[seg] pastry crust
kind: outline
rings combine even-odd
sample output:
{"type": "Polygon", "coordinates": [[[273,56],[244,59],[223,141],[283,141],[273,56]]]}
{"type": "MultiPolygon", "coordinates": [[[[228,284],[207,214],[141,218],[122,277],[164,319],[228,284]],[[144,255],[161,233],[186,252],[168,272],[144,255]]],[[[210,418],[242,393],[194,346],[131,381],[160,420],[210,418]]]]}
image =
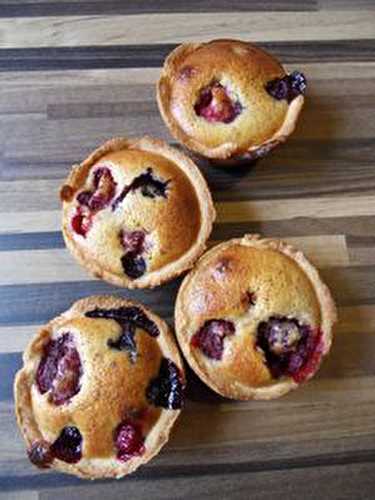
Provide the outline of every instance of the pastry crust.
{"type": "Polygon", "coordinates": [[[192,267],[196,259],[203,253],[216,216],[210,192],[205,180],[196,165],[184,154],[160,140],[145,136],[138,139],[114,138],[97,149],[79,165],[74,165],[59,193],[63,202],[63,216],[62,229],[66,245],[78,262],[96,277],[115,285],[130,288],[139,288],[154,287],[172,279],[192,267]],[[145,197],[133,195],[126,198],[121,207],[123,219],[114,218],[118,231],[122,224],[136,230],[141,225],[148,225],[147,230],[155,235],[158,242],[158,247],[153,249],[151,268],[140,277],[133,279],[127,276],[121,268],[120,258],[123,251],[117,235],[111,229],[112,222],[104,218],[113,215],[110,206],[101,212],[102,229],[97,228],[95,236],[84,238],[73,231],[71,225],[72,213],[78,204],[75,198],[76,194],[87,184],[91,169],[102,164],[107,165],[121,177],[120,182],[131,182],[134,177],[146,171],[146,167],[151,165],[156,175],[162,174],[172,179],[169,189],[171,195],[158,201],[145,197]]]}
{"type": "Polygon", "coordinates": [[[38,440],[55,440],[64,425],[76,424],[83,436],[83,447],[82,458],[74,465],[55,458],[51,464],[51,468],[87,479],[121,477],[132,472],[155,456],[168,440],[171,428],[180,413],[179,409],[172,410],[153,406],[146,399],[144,387],[157,374],[158,364],[163,356],[169,359],[178,367],[183,384],[185,379],[182,361],[172,334],[168,326],[163,320],[139,303],[122,298],[107,296],[91,296],[77,301],[65,312],[51,321],[38,332],[24,352],[22,369],[16,375],[14,387],[17,422],[28,447],[38,440]],[[34,382],[45,344],[54,336],[70,328],[73,332],[76,346],[80,354],[83,367],[80,391],[66,404],[56,406],[48,400],[48,393],[41,395],[34,382]],[[115,336],[120,326],[111,319],[86,318],[85,313],[97,308],[112,309],[137,306],[159,328],[159,336],[151,338],[146,332],[137,333],[137,345],[142,355],[133,366],[128,359],[127,353],[109,348],[107,344],[107,337],[115,336]],[[140,456],[135,456],[124,462],[117,459],[113,441],[113,428],[129,406],[137,410],[148,408],[148,431],[145,437],[145,452],[140,456]]]}
{"type": "Polygon", "coordinates": [[[337,319],[336,307],[329,290],[322,281],[316,269],[299,250],[279,240],[262,238],[258,235],[246,235],[242,238],[230,240],[214,247],[202,256],[194,268],[184,279],[178,293],[175,309],[175,324],[177,338],[186,360],[201,379],[214,390],[224,396],[240,400],[277,398],[300,385],[291,377],[285,376],[277,379],[273,378],[262,352],[256,347],[255,336],[259,324],[273,316],[295,318],[321,332],[320,358],[305,380],[311,378],[317,370],[323,357],[329,352],[332,341],[332,328],[337,319]],[[227,342],[222,360],[218,361],[207,358],[200,350],[192,345],[192,337],[205,322],[212,319],[224,319],[232,321],[236,326],[236,333],[227,342]],[[246,303],[247,291],[254,293],[255,303],[246,303]]]}
{"type": "Polygon", "coordinates": [[[279,62],[269,54],[255,45],[238,40],[225,39],[202,43],[189,43],[181,45],[171,52],[165,61],[157,87],[157,99],[160,112],[172,135],[188,148],[208,158],[222,160],[234,159],[251,161],[264,156],[275,147],[286,140],[289,135],[294,131],[298,117],[305,99],[301,94],[290,102],[276,100],[265,91],[265,84],[273,79],[285,76],[286,72],[279,62]],[[231,123],[212,124],[195,114],[194,105],[201,90],[213,80],[220,80],[232,88],[233,92],[240,97],[245,106],[241,114],[231,123]]]}

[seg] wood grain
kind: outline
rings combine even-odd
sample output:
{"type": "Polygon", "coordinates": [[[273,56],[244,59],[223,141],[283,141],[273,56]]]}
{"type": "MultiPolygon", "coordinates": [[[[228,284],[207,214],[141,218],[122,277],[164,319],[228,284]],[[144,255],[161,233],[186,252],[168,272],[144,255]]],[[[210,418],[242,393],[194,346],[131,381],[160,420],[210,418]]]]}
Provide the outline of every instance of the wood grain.
{"type": "Polygon", "coordinates": [[[375,485],[375,194],[375,3],[371,0],[253,0],[193,0],[186,2],[141,0],[137,2],[85,0],[0,0],[0,500],[111,499],[175,498],[348,500],[373,498],[375,485]],[[181,279],[151,291],[126,291],[93,279],[67,254],[60,230],[60,204],[57,191],[73,163],[81,161],[96,145],[113,136],[152,134],[171,141],[155,105],[155,85],[165,56],[181,41],[210,39],[219,36],[252,39],[282,59],[289,69],[304,70],[308,79],[308,99],[296,132],[286,144],[249,169],[220,169],[201,159],[197,161],[212,190],[218,214],[210,244],[251,232],[282,238],[301,248],[318,265],[338,304],[340,318],[332,351],[313,382],[277,401],[237,403],[215,395],[188,370],[187,405],[167,447],[152,462],[125,480],[88,484],[73,477],[34,469],[27,461],[23,443],[15,424],[12,389],[14,374],[21,365],[23,349],[36,330],[79,298],[92,294],[118,294],[142,301],[173,325],[173,305],[181,279]]]}

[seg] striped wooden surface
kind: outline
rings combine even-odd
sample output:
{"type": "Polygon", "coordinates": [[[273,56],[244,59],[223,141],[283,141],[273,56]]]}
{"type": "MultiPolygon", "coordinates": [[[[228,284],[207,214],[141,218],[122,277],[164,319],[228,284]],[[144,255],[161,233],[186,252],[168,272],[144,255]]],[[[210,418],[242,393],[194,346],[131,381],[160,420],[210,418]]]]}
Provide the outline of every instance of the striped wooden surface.
{"type": "Polygon", "coordinates": [[[0,500],[153,498],[298,499],[374,499],[375,477],[375,226],[375,2],[371,0],[199,0],[181,1],[63,0],[0,0],[0,457],[0,500]],[[25,458],[24,446],[14,422],[12,380],[21,363],[21,352],[37,327],[68,307],[76,299],[94,293],[116,293],[141,300],[171,322],[178,280],[153,291],[128,292],[91,279],[66,252],[59,228],[60,208],[56,190],[73,162],[79,161],[93,148],[110,136],[152,134],[172,141],[157,112],[154,87],[164,56],[181,41],[231,36],[254,40],[278,55],[288,67],[304,70],[309,80],[308,100],[297,131],[289,143],[249,170],[222,170],[200,163],[212,190],[218,212],[212,243],[251,231],[284,238],[301,247],[319,267],[337,300],[341,319],[331,357],[325,363],[315,381],[278,401],[238,403],[218,398],[190,374],[187,406],[165,450],[150,464],[125,480],[89,484],[73,477],[35,470],[25,458]]]}

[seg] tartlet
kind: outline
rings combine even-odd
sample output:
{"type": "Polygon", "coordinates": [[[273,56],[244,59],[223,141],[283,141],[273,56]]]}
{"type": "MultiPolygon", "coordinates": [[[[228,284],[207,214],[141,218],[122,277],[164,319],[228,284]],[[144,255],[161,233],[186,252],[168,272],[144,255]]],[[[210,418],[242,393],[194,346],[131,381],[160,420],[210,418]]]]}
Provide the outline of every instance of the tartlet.
{"type": "Polygon", "coordinates": [[[178,293],[175,309],[175,324],[177,338],[186,359],[192,368],[205,383],[221,395],[235,399],[271,399],[281,396],[309,379],[316,373],[324,356],[329,352],[332,340],[332,328],[337,319],[335,305],[328,288],[322,281],[317,271],[301,252],[280,240],[264,239],[257,235],[247,235],[240,239],[233,239],[216,246],[202,256],[194,268],[185,278],[178,293]]]}
{"type": "Polygon", "coordinates": [[[51,468],[85,478],[120,477],[133,471],[156,455],[168,439],[169,433],[182,408],[185,380],[183,366],[173,337],[166,323],[139,303],[113,297],[93,296],[78,301],[67,311],[51,321],[39,331],[26,349],[23,358],[24,363],[15,380],[15,404],[18,424],[28,447],[30,461],[41,468],[51,468]]]}
{"type": "Polygon", "coordinates": [[[254,44],[237,40],[214,40],[207,43],[188,43],[179,46],[166,58],[157,87],[157,98],[160,112],[172,135],[188,148],[205,157],[218,160],[254,160],[264,156],[292,133],[303,105],[306,80],[303,74],[296,71],[288,75],[281,64],[271,55],[254,44]]]}
{"type": "Polygon", "coordinates": [[[79,165],[74,165],[60,192],[63,203],[63,233],[66,245],[77,260],[91,273],[115,285],[131,288],[154,287],[171,279],[190,268],[205,248],[215,216],[212,199],[205,180],[196,165],[184,154],[162,141],[148,137],[130,140],[124,138],[112,139],[96,150],[79,165]]]}

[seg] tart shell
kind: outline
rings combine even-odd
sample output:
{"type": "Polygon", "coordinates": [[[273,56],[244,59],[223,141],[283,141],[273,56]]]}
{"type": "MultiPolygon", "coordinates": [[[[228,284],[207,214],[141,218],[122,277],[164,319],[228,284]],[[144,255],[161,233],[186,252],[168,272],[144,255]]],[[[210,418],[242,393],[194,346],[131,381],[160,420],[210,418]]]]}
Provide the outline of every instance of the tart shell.
{"type": "Polygon", "coordinates": [[[115,138],[108,141],[87,157],[81,164],[73,165],[71,172],[60,191],[60,197],[63,203],[63,210],[62,231],[66,245],[78,262],[94,276],[117,286],[129,288],[152,288],[171,280],[192,267],[197,258],[202,254],[206,247],[206,243],[212,229],[212,225],[216,215],[209,189],[203,176],[192,160],[178,150],[167,145],[164,141],[145,136],[138,139],[115,138]],[[106,269],[93,259],[83,245],[78,245],[74,239],[67,214],[64,205],[72,200],[84,182],[91,167],[103,157],[109,153],[120,151],[125,149],[146,151],[164,157],[181,169],[188,179],[195,191],[200,210],[200,228],[196,239],[188,250],[176,260],[169,263],[159,269],[147,273],[136,279],[132,279],[125,275],[116,274],[110,270],[106,269]]]}
{"type": "MultiPolygon", "coordinates": [[[[289,105],[281,126],[266,140],[258,144],[253,144],[245,150],[234,141],[227,141],[215,147],[210,147],[197,140],[183,130],[172,114],[170,105],[171,97],[171,83],[177,79],[179,70],[183,67],[185,59],[196,51],[210,44],[219,43],[227,47],[248,47],[257,52],[259,58],[270,56],[261,49],[250,43],[229,39],[220,39],[205,43],[188,43],[180,45],[169,54],[165,61],[157,87],[157,100],[160,112],[172,135],[189,149],[207,158],[226,161],[220,161],[218,165],[227,166],[236,165],[236,161],[242,162],[246,160],[250,162],[267,155],[270,151],[285,141],[293,132],[304,103],[303,95],[297,96],[289,105]]],[[[240,74],[239,78],[244,79],[245,75],[240,74]]]]}
{"type": "MultiPolygon", "coordinates": [[[[45,439],[35,417],[31,392],[35,382],[36,372],[44,346],[50,338],[53,330],[60,327],[72,319],[84,316],[85,312],[97,308],[115,308],[133,306],[140,308],[150,320],[154,322],[159,330],[157,341],[162,354],[172,360],[179,369],[183,383],[185,378],[182,360],[172,334],[166,322],[138,302],[110,296],[93,296],[76,301],[66,312],[52,320],[40,330],[28,345],[23,355],[23,366],[16,376],[14,386],[15,408],[18,425],[24,439],[29,448],[36,441],[45,439]]],[[[151,460],[168,440],[171,429],[180,413],[181,409],[171,410],[162,408],[159,417],[147,436],[145,441],[146,447],[145,452],[140,456],[135,456],[126,462],[122,462],[111,456],[102,458],[87,458],[83,457],[74,465],[55,458],[49,468],[87,479],[110,478],[119,478],[134,471],[141,465],[151,460]]],[[[98,406],[86,408],[78,402],[74,407],[75,412],[85,412],[85,418],[95,423],[95,419],[98,406]]],[[[64,404],[53,411],[57,413],[56,426],[59,426],[59,411],[63,416],[64,404]]],[[[115,383],[109,371],[102,375],[108,380],[108,384],[115,383]]],[[[107,401],[101,401],[100,405],[103,412],[110,408],[107,401]]],[[[100,440],[101,428],[97,428],[97,439],[100,440]]],[[[100,388],[93,387],[94,394],[100,388]]],[[[95,442],[90,444],[95,448],[95,442]]],[[[85,391],[83,386],[80,392],[85,391]]]]}
{"type": "MultiPolygon", "coordinates": [[[[202,297],[202,315],[207,314],[207,309],[218,312],[225,302],[231,303],[231,297],[236,295],[236,285],[232,288],[227,288],[224,281],[221,293],[226,296],[219,298],[208,281],[199,282],[200,286],[192,290],[192,285],[201,272],[205,272],[212,264],[215,258],[220,258],[226,250],[234,246],[239,245],[261,249],[269,249],[280,253],[292,260],[305,274],[310,282],[315,293],[321,317],[320,328],[322,335],[322,350],[320,359],[318,364],[305,380],[310,379],[317,371],[324,356],[328,354],[332,343],[333,334],[332,329],[337,320],[337,313],[334,301],[328,288],[322,281],[318,272],[301,251],[280,240],[262,238],[258,235],[246,235],[242,238],[233,239],[215,246],[201,257],[194,268],[184,279],[178,293],[175,309],[175,326],[177,338],[185,358],[198,376],[212,389],[223,396],[234,399],[241,400],[260,399],[265,400],[279,397],[296,388],[300,385],[290,377],[283,377],[279,379],[273,379],[272,383],[256,387],[249,384],[229,382],[224,375],[219,381],[214,379],[209,370],[198,361],[194,353],[191,343],[191,321],[192,311],[188,309],[195,297],[202,297]]],[[[199,313],[199,298],[197,298],[197,316],[199,313]]],[[[237,284],[242,276],[237,275],[237,284]]],[[[241,365],[241,353],[238,358],[241,365]]]]}

